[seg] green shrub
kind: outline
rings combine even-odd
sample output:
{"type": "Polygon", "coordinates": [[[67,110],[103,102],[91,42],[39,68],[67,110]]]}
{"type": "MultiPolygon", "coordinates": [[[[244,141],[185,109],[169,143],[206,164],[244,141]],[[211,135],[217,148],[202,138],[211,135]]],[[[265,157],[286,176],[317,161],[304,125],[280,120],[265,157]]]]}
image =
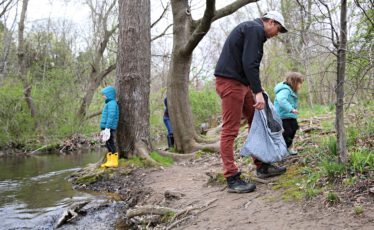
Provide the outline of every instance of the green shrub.
{"type": "Polygon", "coordinates": [[[335,136],[333,137],[329,136],[331,137],[325,138],[322,140],[322,144],[321,148],[322,150],[327,149],[329,154],[329,155],[333,156],[337,156],[337,141],[335,136]]]}
{"type": "Polygon", "coordinates": [[[359,205],[357,206],[355,206],[354,209],[354,213],[355,215],[359,215],[363,214],[364,210],[363,206],[359,205]]]}
{"type": "Polygon", "coordinates": [[[321,162],[320,166],[322,173],[330,179],[332,179],[343,174],[345,171],[345,165],[339,163],[334,160],[330,160],[326,159],[321,162]]]}
{"type": "Polygon", "coordinates": [[[367,170],[365,169],[372,170],[374,169],[374,154],[372,151],[365,149],[364,150],[360,150],[352,152],[349,157],[349,160],[351,168],[356,172],[363,173],[367,170]]]}
{"type": "Polygon", "coordinates": [[[329,191],[326,196],[326,201],[331,204],[333,204],[339,202],[339,198],[337,194],[331,191],[329,191]]]}
{"type": "Polygon", "coordinates": [[[213,82],[207,82],[205,86],[202,90],[197,90],[190,87],[189,94],[189,98],[191,106],[194,119],[195,127],[198,128],[200,127],[201,123],[208,122],[212,120],[213,116],[220,113],[220,100],[215,90],[215,87],[212,87],[213,82]]]}

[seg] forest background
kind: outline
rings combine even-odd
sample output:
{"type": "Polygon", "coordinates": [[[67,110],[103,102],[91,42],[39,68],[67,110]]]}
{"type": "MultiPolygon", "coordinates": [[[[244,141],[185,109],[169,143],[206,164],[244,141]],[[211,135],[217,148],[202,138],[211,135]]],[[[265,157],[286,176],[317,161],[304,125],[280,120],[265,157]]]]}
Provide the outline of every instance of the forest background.
{"type": "MultiPolygon", "coordinates": [[[[78,24],[74,17],[54,17],[55,12],[50,12],[48,17],[38,19],[34,16],[28,21],[28,15],[38,15],[38,12],[31,12],[32,7],[25,11],[24,30],[20,30],[24,1],[5,0],[1,2],[0,55],[0,125],[0,149],[19,149],[31,151],[47,145],[59,144],[63,140],[77,134],[92,136],[99,132],[99,111],[104,106],[99,90],[108,85],[116,85],[116,64],[118,41],[118,1],[87,0],[83,1],[48,1],[52,5],[57,4],[71,9],[79,15],[78,24]],[[87,15],[86,21],[82,19],[82,15],[87,15]]],[[[337,44],[340,27],[340,1],[304,0],[263,0],[243,6],[236,12],[212,23],[210,30],[194,50],[190,69],[188,95],[196,130],[205,122],[211,127],[219,125],[220,101],[216,94],[213,73],[215,65],[226,37],[235,26],[241,22],[259,17],[268,10],[277,10],[283,13],[290,32],[266,42],[263,60],[261,66],[261,79],[267,92],[274,98],[273,87],[282,80],[285,73],[290,70],[302,72],[307,77],[299,96],[301,117],[335,111],[337,78],[337,44]]],[[[361,108],[368,108],[373,111],[374,62],[373,43],[373,23],[374,13],[372,0],[348,1],[347,16],[347,56],[344,86],[345,91],[344,104],[346,112],[357,111],[361,108]]],[[[173,19],[169,1],[151,1],[151,70],[149,108],[150,112],[150,137],[154,147],[166,141],[166,130],[162,122],[163,108],[163,100],[167,93],[167,78],[172,53],[173,19]]],[[[348,127],[348,138],[354,139],[363,132],[371,137],[374,129],[373,120],[361,113],[366,125],[348,127]]],[[[193,19],[201,18],[205,9],[205,2],[187,0],[193,19]]],[[[223,7],[235,1],[217,1],[216,9],[223,7]]],[[[46,10],[41,7],[39,11],[46,10]]]]}

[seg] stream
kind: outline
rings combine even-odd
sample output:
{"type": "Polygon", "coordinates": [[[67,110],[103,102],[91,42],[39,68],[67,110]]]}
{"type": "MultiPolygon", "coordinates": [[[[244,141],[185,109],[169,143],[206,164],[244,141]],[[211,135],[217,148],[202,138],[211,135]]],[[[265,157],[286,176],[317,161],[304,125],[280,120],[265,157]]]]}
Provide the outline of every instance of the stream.
{"type": "MultiPolygon", "coordinates": [[[[71,153],[66,155],[56,154],[38,155],[23,157],[14,157],[0,158],[0,229],[54,229],[54,225],[67,207],[74,203],[82,201],[95,201],[91,203],[107,202],[108,198],[104,195],[100,194],[96,194],[73,190],[71,183],[65,180],[65,177],[89,163],[96,163],[104,153],[97,150],[93,151],[87,151],[76,153],[71,153]]],[[[79,227],[75,226],[64,225],[61,229],[81,229],[95,224],[96,229],[108,229],[108,225],[112,225],[115,220],[107,215],[115,215],[118,204],[112,202],[99,212],[84,218],[80,223],[79,227]],[[108,223],[108,218],[112,220],[108,223]]]]}

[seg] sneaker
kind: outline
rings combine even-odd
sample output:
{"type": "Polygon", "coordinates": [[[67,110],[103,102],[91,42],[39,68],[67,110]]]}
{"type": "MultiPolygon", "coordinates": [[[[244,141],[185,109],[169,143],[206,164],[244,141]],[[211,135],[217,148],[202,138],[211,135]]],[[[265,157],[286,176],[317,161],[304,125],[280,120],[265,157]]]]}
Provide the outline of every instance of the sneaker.
{"type": "Polygon", "coordinates": [[[241,179],[240,178],[241,173],[239,172],[234,175],[227,178],[227,182],[228,190],[229,193],[247,193],[252,192],[256,189],[256,185],[248,183],[247,183],[241,179]]]}
{"type": "Polygon", "coordinates": [[[281,167],[276,166],[274,165],[263,163],[262,162],[262,166],[256,170],[257,176],[259,178],[266,178],[280,175],[286,172],[286,167],[281,166],[281,167]]]}

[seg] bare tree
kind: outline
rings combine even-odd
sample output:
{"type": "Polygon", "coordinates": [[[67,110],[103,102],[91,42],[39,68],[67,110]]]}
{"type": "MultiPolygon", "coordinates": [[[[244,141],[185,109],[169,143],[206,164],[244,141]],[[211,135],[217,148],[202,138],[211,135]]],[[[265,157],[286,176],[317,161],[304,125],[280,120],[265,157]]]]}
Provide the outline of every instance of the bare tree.
{"type": "Polygon", "coordinates": [[[336,117],[335,124],[336,122],[337,145],[337,150],[339,161],[343,163],[347,163],[347,153],[345,132],[344,123],[344,88],[346,68],[346,60],[347,38],[347,0],[341,0],[340,28],[340,36],[337,48],[338,48],[337,65],[337,79],[336,94],[337,98],[336,105],[336,117]]]}
{"type": "Polygon", "coordinates": [[[30,55],[27,53],[25,44],[24,35],[25,21],[28,3],[28,0],[23,0],[22,3],[22,7],[19,24],[18,27],[18,50],[17,55],[18,59],[19,75],[23,83],[24,91],[24,96],[32,117],[33,117],[35,121],[35,125],[36,129],[40,126],[36,118],[36,114],[37,114],[35,106],[31,95],[32,87],[32,86],[29,80],[28,73],[28,65],[29,61],[28,60],[30,55]]]}
{"type": "Polygon", "coordinates": [[[10,10],[13,6],[17,4],[18,1],[16,0],[0,0],[0,18],[4,16],[6,12],[10,10]]]}
{"type": "Polygon", "coordinates": [[[134,155],[138,155],[148,160],[153,161],[149,156],[149,152],[152,148],[150,143],[149,118],[150,114],[149,107],[150,79],[151,46],[150,25],[150,0],[126,1],[119,0],[119,39],[117,61],[117,81],[118,95],[120,110],[120,116],[117,137],[120,154],[125,156],[134,155]]]}
{"type": "Polygon", "coordinates": [[[178,152],[192,152],[206,146],[200,144],[197,142],[205,142],[197,134],[195,130],[188,96],[189,80],[189,74],[192,57],[192,52],[209,30],[212,22],[233,13],[240,8],[257,0],[238,0],[223,8],[218,10],[215,9],[215,0],[207,0],[204,14],[202,18],[197,20],[192,20],[191,12],[188,0],[171,0],[173,19],[173,47],[171,60],[167,83],[167,94],[170,118],[171,118],[176,148],[178,152]]]}
{"type": "Polygon", "coordinates": [[[80,109],[78,111],[78,118],[84,118],[90,105],[92,101],[93,96],[96,90],[100,85],[104,78],[113,71],[116,67],[116,63],[113,63],[105,67],[105,64],[103,67],[104,53],[108,44],[110,38],[117,29],[118,25],[113,26],[111,29],[108,29],[108,18],[114,7],[115,7],[116,1],[112,0],[106,9],[106,4],[105,0],[102,5],[99,6],[98,12],[94,4],[91,0],[86,2],[90,8],[93,15],[94,27],[97,27],[94,30],[94,37],[99,35],[98,43],[93,45],[95,45],[94,56],[91,64],[91,68],[88,85],[86,88],[86,91],[81,103],[80,109]]]}

